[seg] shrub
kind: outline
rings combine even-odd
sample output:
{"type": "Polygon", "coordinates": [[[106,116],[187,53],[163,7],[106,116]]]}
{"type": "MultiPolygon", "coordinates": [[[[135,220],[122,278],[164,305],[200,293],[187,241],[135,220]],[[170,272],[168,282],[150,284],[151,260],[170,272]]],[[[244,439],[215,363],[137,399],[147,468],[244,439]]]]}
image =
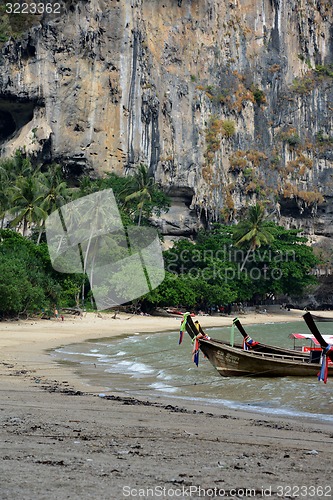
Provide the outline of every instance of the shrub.
{"type": "Polygon", "coordinates": [[[245,87],[243,83],[240,82],[235,92],[235,99],[233,104],[233,108],[240,112],[242,111],[244,104],[248,101],[254,103],[255,101],[252,91],[245,87]]]}
{"type": "Polygon", "coordinates": [[[306,205],[314,205],[323,203],[324,199],[324,198],[320,192],[316,191],[298,191],[296,194],[298,198],[304,201],[306,205]]]}
{"type": "Polygon", "coordinates": [[[265,94],[262,90],[257,87],[252,89],[254,99],[257,105],[260,105],[266,103],[266,98],[265,94]]]}
{"type": "Polygon", "coordinates": [[[315,82],[313,77],[308,77],[306,76],[302,78],[297,78],[293,80],[292,86],[291,88],[294,93],[302,95],[310,93],[314,88],[315,86],[315,82]]]}
{"type": "Polygon", "coordinates": [[[327,76],[333,78],[333,64],[330,64],[326,66],[322,65],[317,65],[315,68],[316,73],[322,75],[327,76]]]}
{"type": "Polygon", "coordinates": [[[301,140],[295,128],[292,128],[280,133],[280,138],[283,142],[287,142],[291,147],[295,147],[301,143],[301,140]]]}
{"type": "Polygon", "coordinates": [[[316,135],[316,141],[320,143],[333,143],[333,136],[331,136],[325,132],[323,131],[319,131],[316,135]]]}
{"type": "Polygon", "coordinates": [[[225,136],[229,138],[235,135],[236,129],[235,122],[231,120],[227,119],[221,122],[222,131],[225,136]]]}

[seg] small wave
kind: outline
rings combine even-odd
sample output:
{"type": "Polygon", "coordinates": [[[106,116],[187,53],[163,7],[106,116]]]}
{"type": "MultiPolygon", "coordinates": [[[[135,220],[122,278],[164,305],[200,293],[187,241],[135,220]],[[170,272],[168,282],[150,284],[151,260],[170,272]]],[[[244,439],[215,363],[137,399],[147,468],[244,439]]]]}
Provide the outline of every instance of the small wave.
{"type": "Polygon", "coordinates": [[[170,393],[174,393],[177,392],[177,388],[175,387],[169,386],[165,384],[159,382],[155,382],[157,383],[150,384],[150,387],[156,390],[170,393]]]}
{"type": "Polygon", "coordinates": [[[162,378],[164,380],[173,380],[174,378],[175,377],[169,374],[165,374],[167,373],[163,370],[160,370],[157,375],[156,378],[160,379],[162,378]]]}
{"type": "Polygon", "coordinates": [[[99,354],[90,352],[88,353],[79,352],[65,351],[61,350],[57,350],[55,351],[61,354],[76,356],[81,356],[94,357],[98,358],[101,357],[105,357],[105,355],[98,353],[99,354]]]}
{"type": "Polygon", "coordinates": [[[309,419],[313,419],[333,423],[333,416],[320,413],[316,413],[304,412],[287,408],[273,408],[269,406],[262,407],[256,404],[244,403],[229,400],[210,398],[205,398],[182,396],[173,396],[184,400],[193,401],[205,405],[223,406],[235,410],[251,411],[262,414],[291,417],[299,417],[309,419]]]}
{"type": "Polygon", "coordinates": [[[133,373],[142,375],[151,374],[155,372],[155,370],[151,367],[150,366],[143,363],[137,362],[132,362],[123,360],[114,364],[113,365],[113,366],[104,371],[112,373],[116,372],[129,373],[133,373]]]}
{"type": "Polygon", "coordinates": [[[133,336],[127,337],[124,342],[125,346],[127,342],[128,343],[134,343],[141,342],[141,338],[140,340],[137,336],[141,335],[138,333],[134,333],[133,336]]]}

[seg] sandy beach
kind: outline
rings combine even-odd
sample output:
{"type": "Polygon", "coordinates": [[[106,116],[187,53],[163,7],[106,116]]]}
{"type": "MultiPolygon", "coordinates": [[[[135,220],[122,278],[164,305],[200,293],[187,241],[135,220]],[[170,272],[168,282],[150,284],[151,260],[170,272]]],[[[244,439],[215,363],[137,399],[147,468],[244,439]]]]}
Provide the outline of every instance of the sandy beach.
{"type": "MultiPolygon", "coordinates": [[[[87,340],[131,334],[138,332],[158,332],[179,329],[180,318],[120,315],[114,320],[111,315],[91,313],[82,318],[65,317],[65,321],[45,320],[0,323],[1,437],[0,499],[69,499],[172,498],[209,498],[213,497],[244,498],[333,498],[333,489],[331,485],[333,428],[326,423],[220,409],[200,408],[193,403],[173,404],[172,400],[140,400],[133,397],[110,394],[107,398],[98,397],[101,387],[93,387],[77,376],[71,366],[55,363],[48,352],[57,347],[87,340]]],[[[265,314],[248,314],[242,317],[242,324],[273,322],[301,321],[302,311],[277,311],[265,314]]],[[[200,321],[204,328],[230,325],[232,317],[201,316],[200,321]]],[[[330,379],[327,385],[328,397],[333,398],[330,379]]]]}

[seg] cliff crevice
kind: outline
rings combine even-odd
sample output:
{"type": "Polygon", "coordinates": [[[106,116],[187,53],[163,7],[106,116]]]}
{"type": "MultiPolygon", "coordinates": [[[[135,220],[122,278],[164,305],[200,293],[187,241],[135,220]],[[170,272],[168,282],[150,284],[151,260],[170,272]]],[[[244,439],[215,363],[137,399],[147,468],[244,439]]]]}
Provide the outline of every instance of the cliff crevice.
{"type": "Polygon", "coordinates": [[[75,2],[61,1],[61,15],[34,18],[31,28],[4,41],[1,54],[0,97],[1,122],[0,141],[2,155],[10,155],[20,146],[48,161],[59,161],[73,175],[89,172],[101,175],[109,170],[126,175],[139,162],[147,164],[155,177],[172,194],[173,208],[161,227],[169,235],[192,234],[203,224],[216,220],[238,221],[244,206],[254,200],[269,200],[276,219],[290,227],[301,227],[316,240],[333,234],[332,212],[333,134],[333,39],[332,6],[329,0],[181,0],[89,0],[75,2]]]}

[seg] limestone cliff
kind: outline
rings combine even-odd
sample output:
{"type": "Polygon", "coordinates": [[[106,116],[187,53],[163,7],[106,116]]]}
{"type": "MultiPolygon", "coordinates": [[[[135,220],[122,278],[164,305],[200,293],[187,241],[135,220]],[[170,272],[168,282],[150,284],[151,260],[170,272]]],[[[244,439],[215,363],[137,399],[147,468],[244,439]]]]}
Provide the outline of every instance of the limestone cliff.
{"type": "MultiPolygon", "coordinates": [[[[98,174],[108,171],[126,174],[139,162],[148,164],[157,181],[167,188],[174,201],[170,212],[161,223],[165,234],[191,234],[202,223],[212,220],[239,220],[241,208],[253,199],[270,199],[277,219],[290,226],[305,226],[307,233],[329,238],[333,233],[332,173],[333,151],[332,113],[333,105],[333,0],[61,0],[61,15],[32,16],[30,29],[20,37],[10,38],[2,45],[0,85],[0,140],[3,156],[22,146],[49,161],[60,161],[73,177],[85,171],[98,174]]],[[[3,14],[3,21],[10,25],[10,15],[3,14]]]]}

